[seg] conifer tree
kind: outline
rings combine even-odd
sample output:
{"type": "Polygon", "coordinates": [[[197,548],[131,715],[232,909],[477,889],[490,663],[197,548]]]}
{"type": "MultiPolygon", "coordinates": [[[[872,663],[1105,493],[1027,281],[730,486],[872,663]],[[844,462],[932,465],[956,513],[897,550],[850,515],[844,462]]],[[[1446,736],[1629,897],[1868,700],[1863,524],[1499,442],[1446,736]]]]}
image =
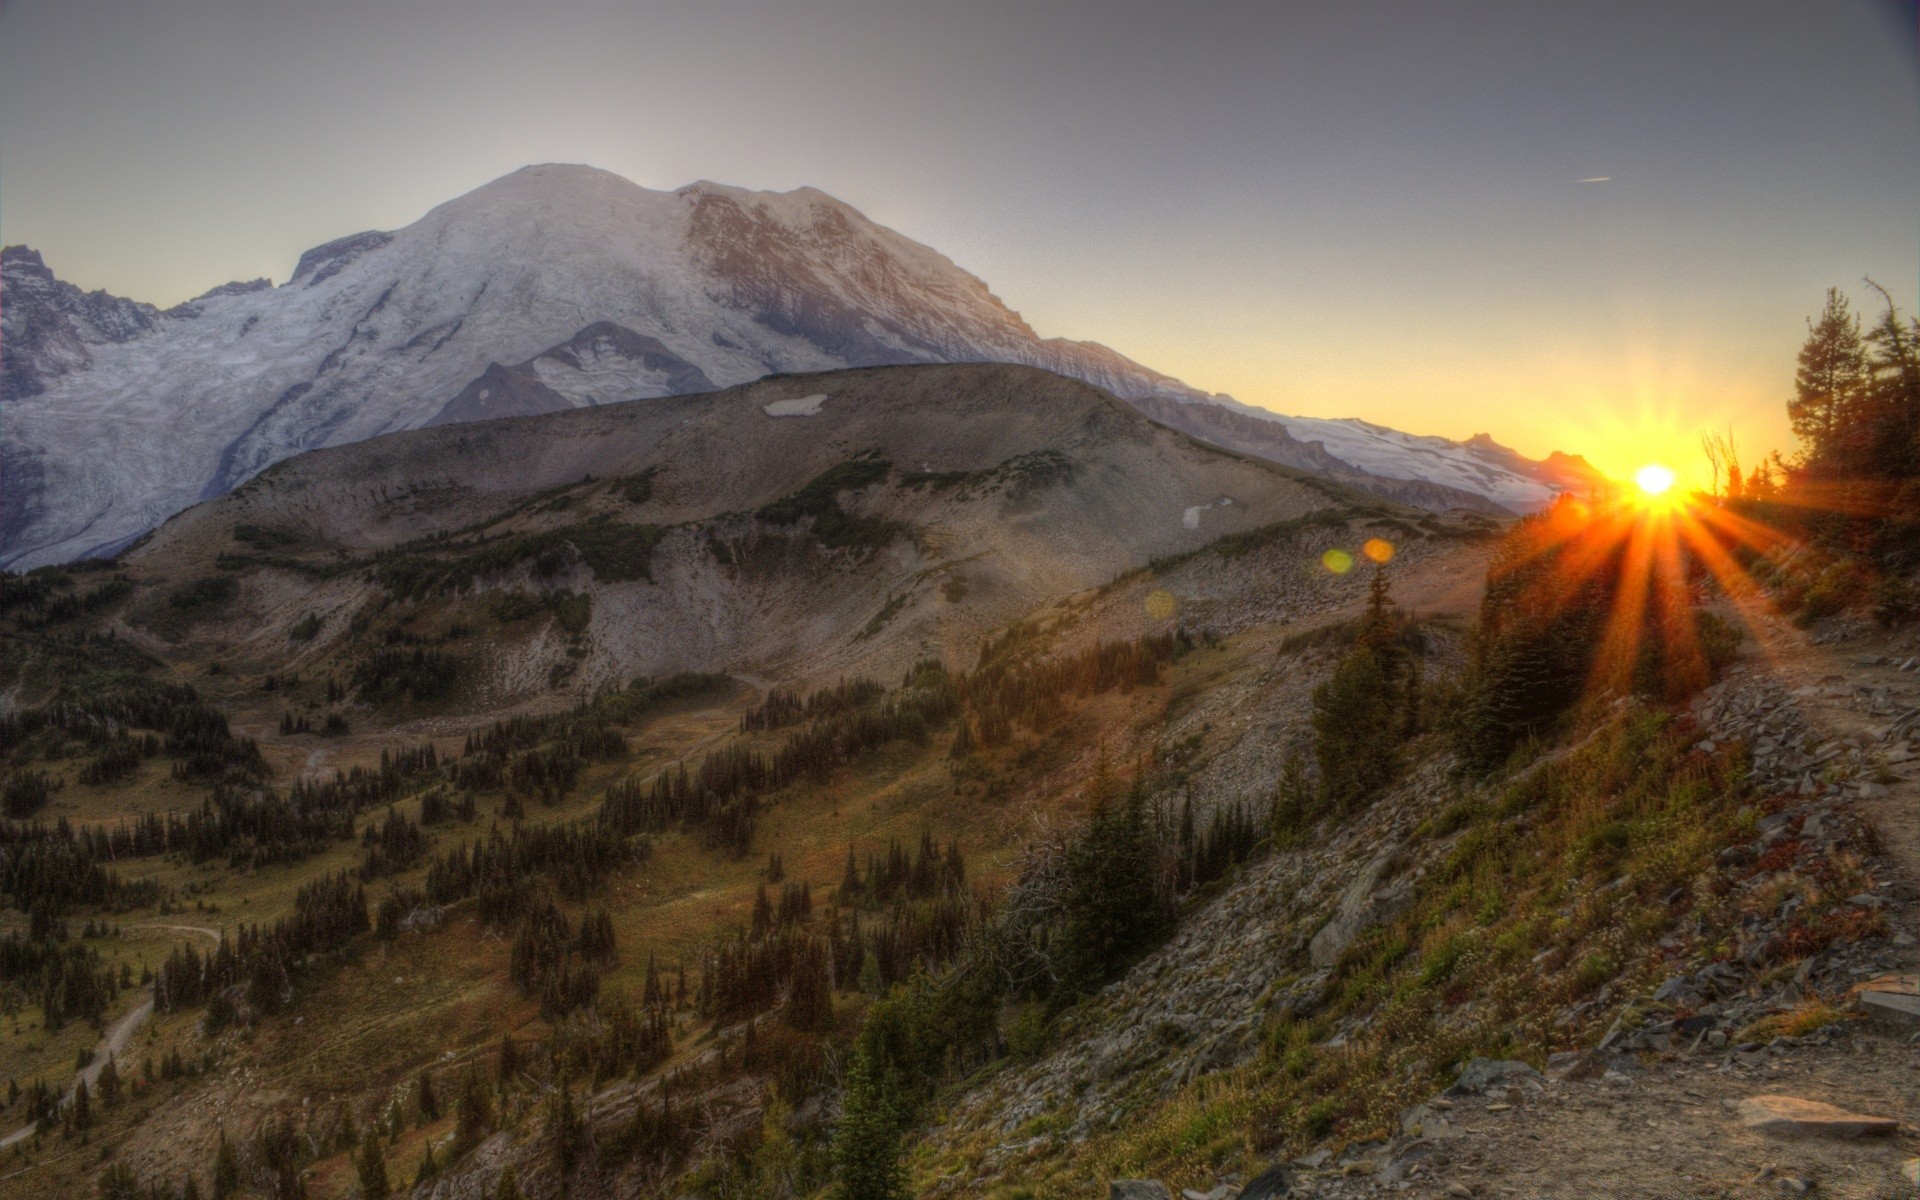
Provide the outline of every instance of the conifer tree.
{"type": "Polygon", "coordinates": [[[434,1155],[432,1143],[430,1139],[425,1146],[414,1176],[413,1188],[417,1190],[438,1176],[438,1165],[434,1155]]]}
{"type": "Polygon", "coordinates": [[[438,1119],[441,1115],[441,1106],[433,1087],[430,1070],[423,1069],[419,1075],[416,1090],[416,1105],[418,1110],[420,1123],[424,1124],[438,1119]]]}
{"type": "Polygon", "coordinates": [[[356,1164],[361,1200],[388,1200],[391,1194],[391,1186],[377,1130],[369,1129],[361,1145],[356,1164]]]}
{"type": "Polygon", "coordinates": [[[102,1103],[109,1110],[117,1107],[121,1094],[121,1081],[114,1055],[110,1054],[98,1075],[97,1084],[102,1103]]]}
{"type": "Polygon", "coordinates": [[[1086,831],[1069,846],[1065,859],[1066,883],[1058,955],[1063,1000],[1094,991],[1160,930],[1165,913],[1156,886],[1156,854],[1142,791],[1137,787],[1119,797],[1103,766],[1094,786],[1095,803],[1086,831]]]}
{"type": "Polygon", "coordinates": [[[865,1044],[854,1051],[843,1087],[841,1118],[835,1132],[833,1150],[839,1181],[839,1200],[903,1200],[905,1193],[897,1110],[865,1044]]]}
{"type": "Polygon", "coordinates": [[[211,1200],[230,1200],[238,1192],[240,1181],[240,1169],[236,1150],[222,1128],[219,1135],[211,1178],[211,1200]]]}
{"type": "Polygon", "coordinates": [[[1868,377],[1858,318],[1851,311],[1847,299],[1837,288],[1829,288],[1825,307],[1817,322],[1809,321],[1809,336],[1799,355],[1794,398],[1787,405],[1793,431],[1808,447],[1811,458],[1818,460],[1834,447],[1835,438],[1859,407],[1868,377]]]}

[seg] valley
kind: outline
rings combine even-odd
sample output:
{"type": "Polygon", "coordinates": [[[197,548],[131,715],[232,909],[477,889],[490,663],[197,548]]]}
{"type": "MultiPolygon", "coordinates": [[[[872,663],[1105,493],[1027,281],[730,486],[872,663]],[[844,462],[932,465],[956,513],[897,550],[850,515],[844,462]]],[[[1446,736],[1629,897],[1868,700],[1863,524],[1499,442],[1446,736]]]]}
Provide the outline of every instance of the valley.
{"type": "MultiPolygon", "coordinates": [[[[1204,762],[1207,742],[1242,738],[1245,719],[1174,737],[1169,714],[1241,681],[1281,630],[1314,628],[1358,610],[1366,582],[1321,561],[1391,537],[1405,594],[1471,607],[1490,524],[1474,513],[1440,518],[1190,441],[1075,383],[1021,367],[906,367],[761,382],[732,392],[406,434],[299,458],[181,516],[111,565],[21,577],[9,595],[10,791],[48,789],[27,819],[56,846],[99,835],[100,919],[67,943],[115,987],[86,1018],[29,1007],[0,1051],[0,1074],[22,1087],[5,1185],[30,1193],[99,1173],[96,1144],[139,1178],[209,1180],[223,1135],[235,1140],[241,1185],[273,1189],[274,1130],[298,1131],[293,1160],[309,1195],[351,1195],[363,1133],[377,1123],[396,1179],[433,1157],[457,1195],[474,1171],[496,1180],[519,1135],[469,1149],[450,1102],[436,1120],[416,1111],[423,1076],[442,1093],[485,1077],[502,1131],[532,1124],[571,1074],[597,1126],[679,1079],[704,1122],[690,1165],[710,1170],[764,1102],[755,1074],[781,1070],[813,1155],[823,1154],[822,1062],[870,998],[955,952],[968,909],[1016,877],[1029,846],[1086,818],[1090,777],[1162,752],[1204,762]],[[802,886],[833,949],[832,1029],[790,1031],[778,1004],[745,1023],[715,1017],[715,952],[802,886]],[[566,928],[609,928],[612,944],[534,981],[514,966],[545,894],[566,928]],[[705,783],[742,751],[778,765],[803,734],[838,729],[819,764],[759,783],[705,783]],[[257,957],[336,884],[351,891],[345,926],[287,958],[257,957]],[[1069,664],[1059,705],[995,719],[991,697],[1050,663],[1069,664]],[[953,880],[864,904],[846,881],[943,869],[953,880]],[[893,726],[836,725],[834,695],[866,678],[850,715],[907,706],[893,726]],[[664,1030],[601,1060],[610,1013],[664,1030]],[[784,1065],[741,1060],[743,1031],[773,1021],[784,1065]],[[846,966],[839,924],[875,940],[864,971],[846,966]],[[502,1037],[525,1044],[527,1078],[499,1077],[502,1037]],[[484,845],[508,874],[459,882],[484,845]],[[586,839],[551,861],[527,833],[586,839]],[[554,990],[591,981],[597,1019],[554,990]],[[812,693],[826,706],[810,720],[774,701],[812,693]],[[648,796],[696,766],[692,793],[648,796]],[[98,1098],[75,1126],[74,1078],[98,1098]],[[108,1085],[94,1043],[120,1041],[108,1085]],[[55,1111],[71,1132],[27,1132],[55,1111]],[[773,416],[797,394],[812,416],[773,416]]],[[[1237,804],[1264,806],[1274,763],[1234,782],[1237,804]]],[[[638,1185],[666,1165],[639,1155],[615,1190],[638,1185]]],[[[546,1187],[537,1160],[516,1166],[527,1189],[546,1187]]],[[[1300,703],[1303,683],[1261,685],[1300,703]]]]}
{"type": "MultiPolygon", "coordinates": [[[[1545,1195],[1528,1147],[1551,1137],[1610,1189],[1688,1178],[1740,1197],[1816,1176],[1831,1195],[1878,1195],[1902,1138],[1795,1156],[1727,1117],[1764,1082],[1837,1103],[1906,1112],[1906,1078],[1848,1065],[1894,1051],[1858,1014],[1857,987],[1913,970],[1910,847],[1881,835],[1911,825],[1905,644],[1841,617],[1810,638],[1753,582],[1650,587],[1686,624],[1651,618],[1632,686],[1589,706],[1540,668],[1489,650],[1500,612],[1564,554],[1618,556],[1638,521],[1569,503],[1515,526],[1468,509],[1436,514],[1187,438],[1088,385],[1018,365],[919,365],[770,378],[718,392],[414,430],[296,457],[175,518],[114,560],[9,577],[5,612],[8,1026],[0,1031],[0,1195],[89,1187],[312,1198],[811,1194],[860,1179],[918,1194],[1064,1198],[1166,1185],[1194,1196],[1545,1195]],[[1716,1159],[1697,1133],[1652,1147],[1584,1133],[1596,1112],[1635,1124],[1668,1109],[1730,1138],[1716,1159]]],[[[1604,667],[1606,591],[1555,601],[1531,636],[1604,667]]],[[[1779,579],[1822,560],[1781,542],[1779,579]]]]}

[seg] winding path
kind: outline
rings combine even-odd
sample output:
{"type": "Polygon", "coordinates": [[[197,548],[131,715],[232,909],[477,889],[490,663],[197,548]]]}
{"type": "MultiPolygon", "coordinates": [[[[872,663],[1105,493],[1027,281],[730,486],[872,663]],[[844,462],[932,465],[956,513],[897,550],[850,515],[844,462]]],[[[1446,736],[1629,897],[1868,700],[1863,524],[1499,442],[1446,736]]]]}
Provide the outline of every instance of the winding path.
{"type": "MultiPolygon", "coordinates": [[[[150,995],[123,1015],[105,1030],[87,1066],[78,1071],[62,1102],[62,1106],[70,1103],[79,1083],[84,1080],[90,1089],[95,1089],[99,1075],[110,1058],[117,1059],[140,1027],[151,1016],[154,1005],[150,995]]],[[[137,924],[129,928],[162,930],[190,934],[209,938],[217,948],[223,938],[220,931],[198,926],[152,922],[137,924]]],[[[34,1135],[38,1123],[31,1122],[0,1138],[0,1151],[34,1135]]]]}

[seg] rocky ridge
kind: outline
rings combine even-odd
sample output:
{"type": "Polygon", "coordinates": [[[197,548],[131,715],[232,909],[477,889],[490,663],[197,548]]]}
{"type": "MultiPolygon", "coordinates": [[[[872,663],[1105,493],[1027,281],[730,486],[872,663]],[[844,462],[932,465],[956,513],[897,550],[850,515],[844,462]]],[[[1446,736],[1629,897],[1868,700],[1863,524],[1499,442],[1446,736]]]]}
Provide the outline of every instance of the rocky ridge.
{"type": "MultiPolygon", "coordinates": [[[[1906,772],[1920,715],[1895,682],[1860,678],[1865,667],[1898,676],[1917,655],[1901,644],[1781,664],[1752,654],[1688,707],[1700,752],[1748,747],[1754,799],[1714,862],[1715,885],[1738,920],[1723,928],[1702,917],[1678,924],[1646,960],[1627,964],[1593,998],[1554,1017],[1583,1046],[1540,1064],[1471,1061],[1445,1093],[1410,1105],[1390,1138],[1305,1147],[1256,1179],[1232,1170],[1176,1188],[1155,1180],[1113,1180],[1112,1197],[1182,1195],[1188,1200],[1262,1200],[1274,1196],[1735,1196],[1912,1194],[1905,1161],[1920,1152],[1920,1099],[1909,1042],[1920,1042],[1920,998],[1914,998],[1919,897],[1910,860],[1882,842],[1885,806],[1913,795],[1906,772]]],[[[966,1146],[988,1146],[978,1165],[938,1189],[947,1195],[1016,1182],[1063,1149],[1130,1121],[1184,1084],[1231,1072],[1260,1053],[1261,1026],[1275,1014],[1313,1010],[1329,963],[1363,930],[1393,917],[1446,845],[1417,832],[1444,780],[1430,772],[1407,782],[1325,843],[1260,860],[1184,924],[1179,935],[1076,1014],[1055,1054],[1005,1071],[954,1103],[924,1154],[936,1159],[966,1146]]],[[[1299,733],[1301,685],[1291,707],[1262,715],[1299,733]]],[[[1776,645],[1801,637],[1773,623],[1764,636],[1776,645]]]]}

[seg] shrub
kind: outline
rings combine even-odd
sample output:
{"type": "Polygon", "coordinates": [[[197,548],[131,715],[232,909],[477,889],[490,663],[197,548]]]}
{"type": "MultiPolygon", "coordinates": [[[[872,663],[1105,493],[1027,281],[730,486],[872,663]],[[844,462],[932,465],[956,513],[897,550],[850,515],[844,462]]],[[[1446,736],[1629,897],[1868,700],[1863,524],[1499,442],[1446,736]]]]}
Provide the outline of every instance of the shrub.
{"type": "Polygon", "coordinates": [[[232,578],[224,576],[210,576],[193,580],[178,586],[168,594],[167,603],[173,609],[184,613],[195,614],[227,604],[237,595],[238,587],[232,578]]]}
{"type": "Polygon", "coordinates": [[[1881,579],[1874,589],[1874,616],[1883,627],[1893,628],[1911,621],[1920,615],[1920,595],[1908,581],[1898,576],[1889,575],[1881,579]]]}

